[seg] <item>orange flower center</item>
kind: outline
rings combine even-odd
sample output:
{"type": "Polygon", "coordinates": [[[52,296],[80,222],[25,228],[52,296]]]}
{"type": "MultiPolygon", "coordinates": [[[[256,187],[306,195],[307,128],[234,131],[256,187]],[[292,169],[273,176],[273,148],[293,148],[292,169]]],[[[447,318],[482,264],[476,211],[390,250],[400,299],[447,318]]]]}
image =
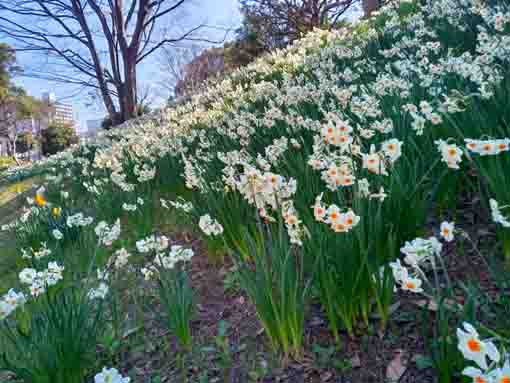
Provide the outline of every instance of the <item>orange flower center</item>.
{"type": "Polygon", "coordinates": [[[348,225],[352,225],[353,223],[353,219],[352,218],[348,218],[346,222],[347,222],[348,225]]]}
{"type": "Polygon", "coordinates": [[[505,144],[500,144],[499,147],[500,150],[505,150],[507,149],[507,145],[505,144]]]}
{"type": "Polygon", "coordinates": [[[467,345],[468,349],[473,352],[480,352],[481,350],[481,344],[479,340],[472,338],[468,340],[467,345]]]}
{"type": "Polygon", "coordinates": [[[474,383],[487,383],[485,379],[482,377],[478,376],[474,378],[474,383]]]}
{"type": "Polygon", "coordinates": [[[476,144],[474,143],[470,143],[468,146],[473,149],[476,148],[476,144]]]}
{"type": "Polygon", "coordinates": [[[409,289],[414,289],[416,286],[417,285],[413,282],[410,281],[406,283],[406,287],[409,289]]]}
{"type": "Polygon", "coordinates": [[[507,375],[505,375],[501,377],[500,382],[501,383],[510,383],[510,377],[507,375]]]}
{"type": "Polygon", "coordinates": [[[452,149],[449,149],[448,153],[450,153],[448,154],[452,156],[455,155],[457,153],[455,149],[454,148],[450,148],[452,149]]]}
{"type": "Polygon", "coordinates": [[[492,147],[493,146],[489,144],[485,144],[487,145],[484,145],[484,150],[486,151],[490,151],[492,147]]]}

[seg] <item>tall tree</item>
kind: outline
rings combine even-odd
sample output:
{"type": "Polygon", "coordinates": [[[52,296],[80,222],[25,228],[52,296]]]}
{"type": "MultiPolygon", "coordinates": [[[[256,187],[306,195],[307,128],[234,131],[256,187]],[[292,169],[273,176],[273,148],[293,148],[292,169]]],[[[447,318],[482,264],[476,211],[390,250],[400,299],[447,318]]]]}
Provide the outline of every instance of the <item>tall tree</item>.
{"type": "Polygon", "coordinates": [[[186,40],[207,40],[196,34],[204,26],[200,24],[170,35],[169,30],[175,31],[177,26],[162,25],[164,20],[168,20],[172,15],[177,16],[192,0],[0,0],[0,33],[10,38],[18,50],[33,52],[45,55],[52,61],[52,65],[58,72],[40,74],[48,79],[65,82],[94,89],[99,93],[110,116],[117,124],[136,116],[137,100],[137,69],[140,64],[155,52],[166,45],[186,40]]]}
{"type": "Polygon", "coordinates": [[[4,43],[0,43],[0,137],[6,139],[9,147],[9,152],[16,155],[16,143],[21,132],[17,121],[37,114],[39,110],[39,102],[27,94],[23,88],[16,86],[12,83],[12,77],[21,70],[16,64],[16,58],[15,51],[8,45],[4,43]]]}
{"type": "Polygon", "coordinates": [[[19,137],[24,132],[18,121],[32,117],[36,117],[40,111],[40,102],[27,94],[23,88],[11,84],[0,93],[0,137],[6,138],[9,145],[9,152],[14,156],[16,155],[17,151],[16,145],[19,137]]]}
{"type": "Polygon", "coordinates": [[[315,28],[327,28],[335,25],[340,19],[359,0],[240,0],[241,9],[245,17],[244,27],[247,33],[256,35],[258,39],[264,46],[268,50],[285,46],[305,33],[315,28]]]}
{"type": "Polygon", "coordinates": [[[18,69],[16,65],[16,60],[15,51],[8,45],[4,43],[0,43],[0,98],[3,92],[7,92],[7,90],[10,85],[11,77],[18,69]]]}

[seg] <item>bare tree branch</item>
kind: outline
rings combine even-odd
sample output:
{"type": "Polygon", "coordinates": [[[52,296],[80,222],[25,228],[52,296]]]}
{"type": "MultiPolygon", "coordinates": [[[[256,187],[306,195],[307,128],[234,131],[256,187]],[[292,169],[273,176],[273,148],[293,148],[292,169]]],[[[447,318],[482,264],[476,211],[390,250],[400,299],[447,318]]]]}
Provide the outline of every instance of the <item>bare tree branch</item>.
{"type": "MultiPolygon", "coordinates": [[[[197,32],[205,27],[201,24],[171,35],[167,32],[180,25],[174,25],[169,29],[161,28],[162,23],[172,20],[172,16],[189,4],[192,0],[0,0],[0,36],[10,41],[17,51],[30,52],[43,58],[53,65],[53,70],[45,74],[46,78],[89,88],[100,93],[106,108],[111,117],[119,122],[132,118],[136,113],[136,106],[139,101],[137,95],[137,68],[140,63],[162,47],[181,41],[197,41],[213,43],[222,42],[209,38],[199,36],[197,32]]],[[[40,71],[27,73],[27,75],[44,76],[40,71]]]]}

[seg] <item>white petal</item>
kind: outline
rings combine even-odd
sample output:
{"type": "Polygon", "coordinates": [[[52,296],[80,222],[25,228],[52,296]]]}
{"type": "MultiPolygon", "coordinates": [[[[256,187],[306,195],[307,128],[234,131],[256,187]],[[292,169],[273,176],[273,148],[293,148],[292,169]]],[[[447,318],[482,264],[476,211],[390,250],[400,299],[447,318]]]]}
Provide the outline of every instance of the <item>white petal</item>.
{"type": "Polygon", "coordinates": [[[499,362],[501,357],[499,352],[495,345],[491,342],[486,342],[485,345],[486,350],[488,355],[490,359],[496,362],[499,362]]]}

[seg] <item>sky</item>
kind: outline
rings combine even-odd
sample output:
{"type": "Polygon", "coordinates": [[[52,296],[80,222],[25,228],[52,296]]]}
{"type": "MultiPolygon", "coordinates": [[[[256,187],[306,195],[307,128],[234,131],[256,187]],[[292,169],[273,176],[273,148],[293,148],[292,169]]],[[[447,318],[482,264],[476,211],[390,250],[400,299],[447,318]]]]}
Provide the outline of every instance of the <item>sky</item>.
{"type": "MultiPolygon", "coordinates": [[[[38,79],[20,76],[15,79],[16,84],[23,86],[33,97],[39,97],[46,92],[54,93],[57,101],[72,103],[79,131],[86,130],[86,120],[102,119],[106,114],[104,109],[100,103],[91,104],[89,98],[75,86],[38,79]]],[[[186,16],[187,22],[194,25],[201,23],[220,28],[230,28],[234,29],[240,25],[241,19],[237,0],[195,0],[196,5],[186,16]]],[[[165,80],[165,76],[158,61],[160,57],[156,52],[153,56],[148,58],[138,69],[139,83],[146,89],[148,88],[151,95],[151,103],[156,106],[162,104],[169,95],[160,84],[165,80]]],[[[22,67],[32,65],[38,59],[28,54],[19,53],[17,57],[18,64],[22,67]]],[[[220,30],[208,30],[208,35],[220,41],[226,33],[220,30]]]]}

